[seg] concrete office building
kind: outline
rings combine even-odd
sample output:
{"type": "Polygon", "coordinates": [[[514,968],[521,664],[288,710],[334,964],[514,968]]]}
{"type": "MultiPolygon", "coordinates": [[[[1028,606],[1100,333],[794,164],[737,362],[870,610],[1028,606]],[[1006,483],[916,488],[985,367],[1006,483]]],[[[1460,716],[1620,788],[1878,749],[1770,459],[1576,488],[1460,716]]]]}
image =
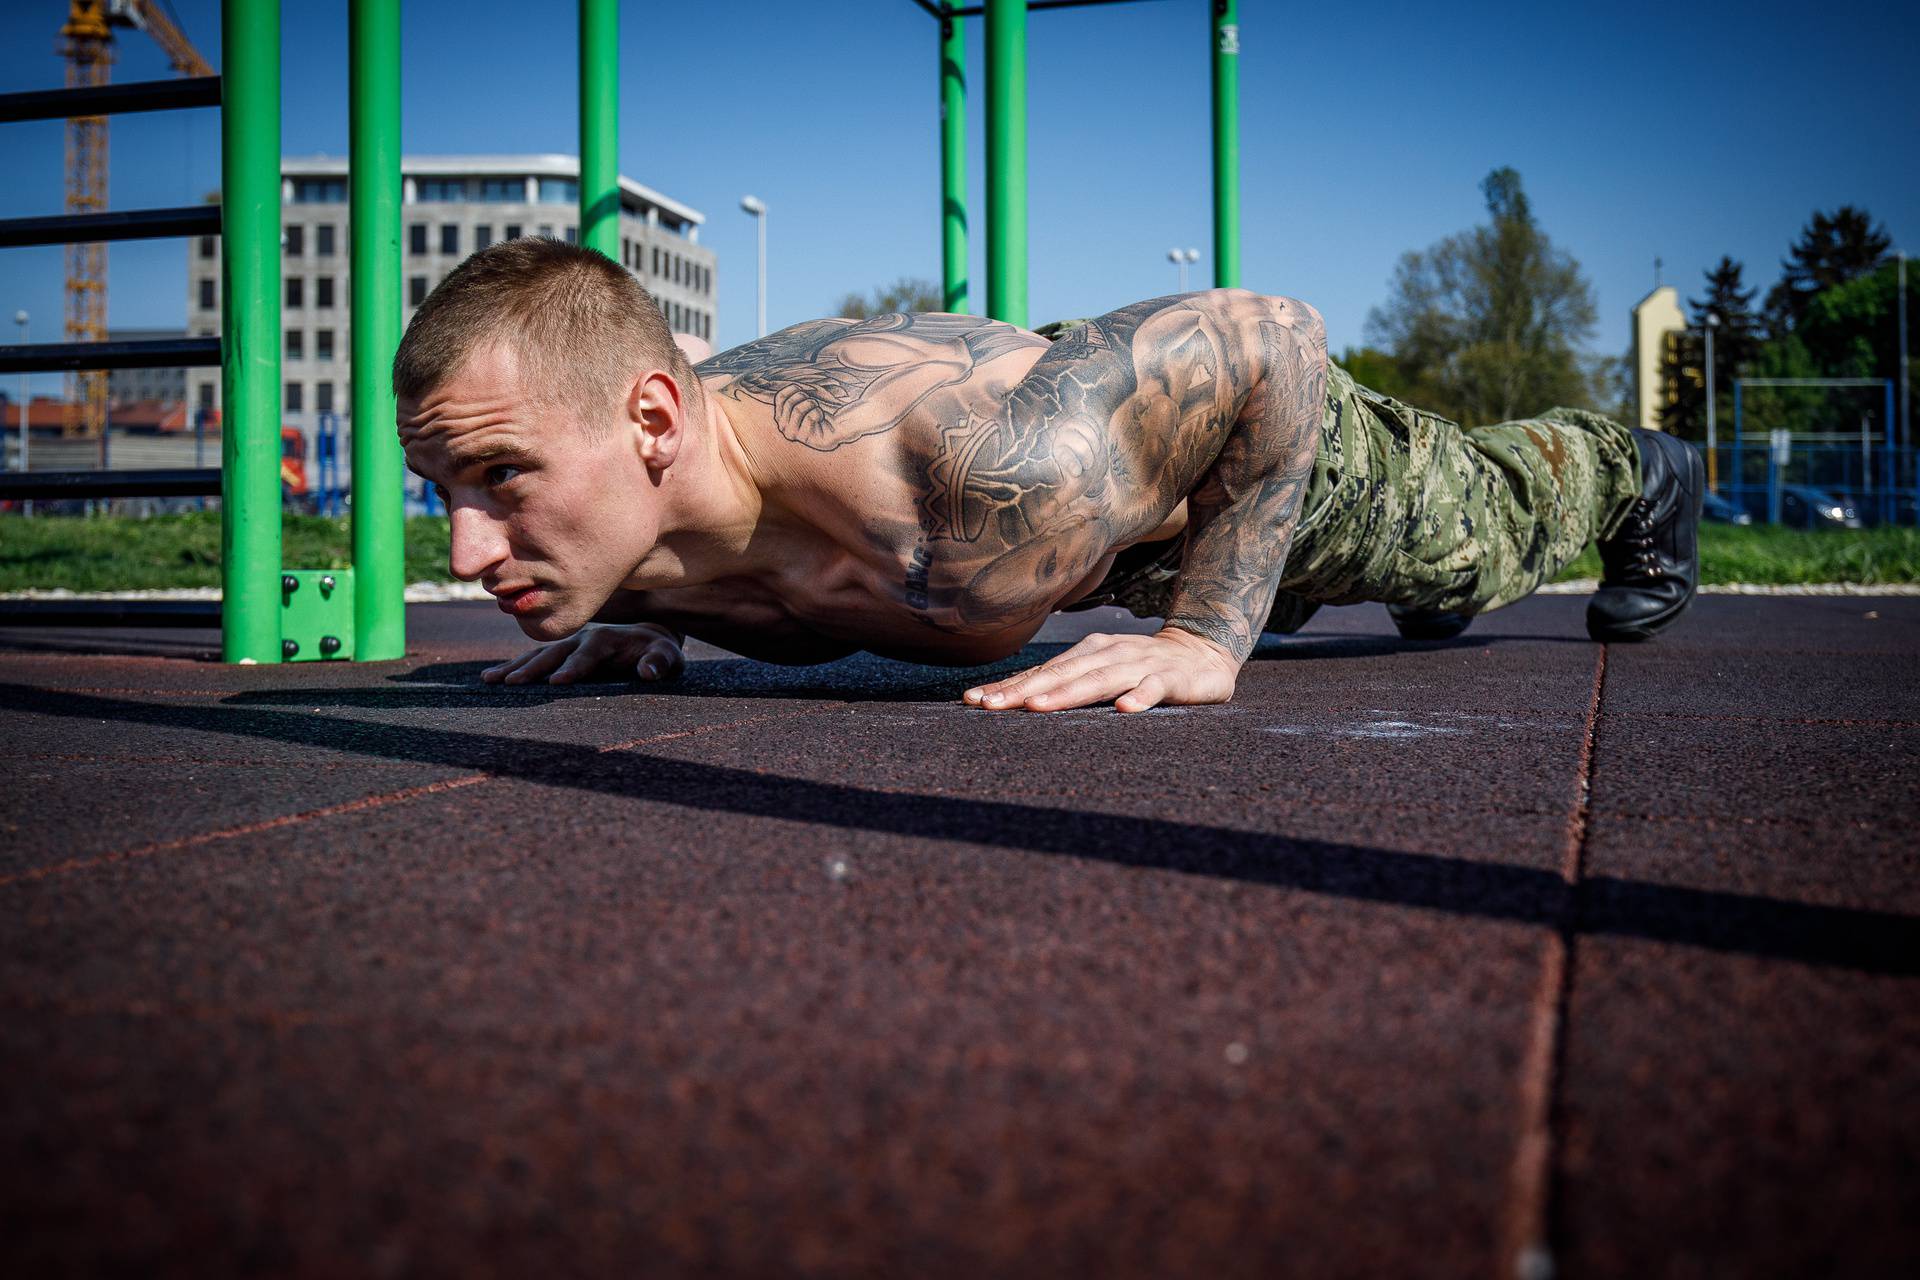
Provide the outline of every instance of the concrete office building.
{"type": "MultiPolygon", "coordinates": [[[[410,157],[402,161],[401,272],[403,323],[439,281],[467,255],[500,240],[532,234],[578,240],[578,159],[567,155],[410,157]]],[[[351,405],[348,165],[346,158],[283,159],[283,421],[311,435],[321,414],[335,414],[344,426],[351,405]]],[[[704,214],[621,176],[620,258],[656,299],[672,330],[711,340],[715,327],[715,255],[697,242],[704,214]]],[[[220,248],[217,236],[188,242],[189,332],[214,337],[220,333],[220,248]]],[[[221,396],[219,369],[187,370],[189,403],[215,409],[221,396]]]]}
{"type": "MultiPolygon", "coordinates": [[[[108,372],[108,397],[111,405],[146,403],[173,405],[186,401],[186,372],[182,367],[117,369],[108,372]]],[[[113,329],[106,334],[109,341],[139,341],[183,338],[188,332],[177,329],[113,329]]]]}

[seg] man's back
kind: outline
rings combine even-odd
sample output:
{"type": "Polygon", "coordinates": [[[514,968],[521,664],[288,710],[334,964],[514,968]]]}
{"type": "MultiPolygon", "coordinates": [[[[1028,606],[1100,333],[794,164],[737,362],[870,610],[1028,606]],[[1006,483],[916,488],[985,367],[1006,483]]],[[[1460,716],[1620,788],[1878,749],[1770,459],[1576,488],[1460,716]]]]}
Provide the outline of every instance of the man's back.
{"type": "MultiPolygon", "coordinates": [[[[773,500],[805,521],[777,527],[791,545],[777,580],[723,582],[648,595],[625,610],[732,647],[817,661],[823,641],[926,661],[979,662],[1017,651],[1053,611],[1097,585],[1118,547],[1179,532],[1185,492],[1159,482],[1187,419],[1223,414],[1225,379],[1209,375],[1143,390],[1135,360],[1096,329],[1074,331],[1060,345],[1010,325],[965,315],[897,315],[806,322],[705,360],[695,370],[725,413],[773,500]],[[1115,422],[1116,410],[1139,400],[1130,422],[1115,422]]],[[[1223,343],[1198,336],[1215,361],[1223,343]]]]}

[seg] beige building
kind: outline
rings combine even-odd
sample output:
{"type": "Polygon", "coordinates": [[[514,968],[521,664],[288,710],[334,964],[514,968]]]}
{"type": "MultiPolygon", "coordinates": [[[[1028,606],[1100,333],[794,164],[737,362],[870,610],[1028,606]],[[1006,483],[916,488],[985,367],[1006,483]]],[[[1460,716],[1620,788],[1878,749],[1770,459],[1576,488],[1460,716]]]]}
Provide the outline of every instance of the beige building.
{"type": "MultiPolygon", "coordinates": [[[[499,240],[528,235],[578,239],[578,159],[567,155],[404,157],[401,221],[401,297],[404,323],[436,284],[469,254],[499,240]]],[[[284,422],[311,435],[321,414],[333,414],[344,427],[351,407],[350,257],[346,158],[283,159],[282,369],[284,422]]],[[[620,177],[620,260],[654,296],[673,331],[711,339],[716,323],[716,256],[697,241],[704,214],[627,178],[620,177]]],[[[189,332],[214,337],[220,333],[220,248],[217,236],[188,242],[189,332]]],[[[187,400],[194,408],[219,406],[220,369],[187,370],[187,400]]]]}
{"type": "Polygon", "coordinates": [[[1663,384],[1661,375],[1663,356],[1673,341],[1686,330],[1687,324],[1675,287],[1663,285],[1658,287],[1633,308],[1633,349],[1636,404],[1636,425],[1649,430],[1660,430],[1660,408],[1673,400],[1676,389],[1663,384]]]}

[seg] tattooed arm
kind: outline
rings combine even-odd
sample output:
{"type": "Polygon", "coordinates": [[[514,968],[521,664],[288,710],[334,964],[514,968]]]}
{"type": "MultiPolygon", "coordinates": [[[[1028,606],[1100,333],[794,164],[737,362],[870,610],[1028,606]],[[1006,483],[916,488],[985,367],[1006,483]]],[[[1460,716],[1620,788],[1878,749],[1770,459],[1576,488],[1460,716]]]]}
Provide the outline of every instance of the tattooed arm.
{"type": "Polygon", "coordinates": [[[1108,422],[1116,483],[1101,508],[1116,528],[1137,527],[1124,513],[1166,513],[1176,492],[1187,499],[1189,517],[1180,575],[1166,627],[1154,637],[1091,636],[1043,667],[968,691],[966,701],[994,709],[1056,710],[1114,699],[1122,711],[1143,710],[1160,702],[1226,702],[1273,602],[1317,446],[1326,364],[1324,326],[1315,310],[1295,300],[1221,291],[1139,304],[1089,325],[1094,341],[1124,340],[1132,383],[1108,422]]]}

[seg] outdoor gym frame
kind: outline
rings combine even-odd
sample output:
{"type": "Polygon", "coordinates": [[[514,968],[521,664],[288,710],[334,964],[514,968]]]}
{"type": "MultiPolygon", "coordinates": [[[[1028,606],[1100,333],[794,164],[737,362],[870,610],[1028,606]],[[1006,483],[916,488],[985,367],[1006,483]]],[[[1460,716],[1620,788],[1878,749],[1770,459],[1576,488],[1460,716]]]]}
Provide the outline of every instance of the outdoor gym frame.
{"type": "MultiPolygon", "coordinates": [[[[218,606],[17,603],[0,608],[0,623],[220,626],[224,661],[261,664],[308,659],[392,660],[405,654],[403,456],[394,432],[395,404],[387,371],[398,344],[401,312],[400,0],[351,0],[349,7],[349,174],[352,359],[352,568],[290,571],[282,567],[280,472],[282,222],[280,0],[225,0],[222,10],[224,72],[216,77],[0,95],[0,122],[219,105],[221,109],[222,191],[220,207],[38,217],[0,221],[0,246],[209,234],[222,235],[221,338],[0,346],[0,373],[216,364],[222,367],[222,466],[216,471],[16,473],[0,479],[0,498],[79,498],[110,495],[219,495],[222,499],[222,599],[218,606]]],[[[987,315],[1023,326],[1027,323],[1026,12],[1126,0],[991,0],[969,7],[915,0],[940,22],[943,300],[952,312],[968,306],[963,20],[985,14],[987,52],[987,315]]],[[[618,0],[579,0],[580,243],[618,260],[618,0]]],[[[1237,0],[1208,0],[1212,59],[1214,284],[1231,288],[1239,279],[1237,67],[1237,0]]]]}
{"type": "MultiPolygon", "coordinates": [[[[947,311],[964,312],[968,306],[964,18],[984,14],[986,24],[987,238],[987,316],[1024,327],[1028,324],[1026,17],[1029,11],[1129,2],[1125,0],[989,0],[969,6],[913,0],[939,22],[943,303],[947,311]]],[[[1238,287],[1240,271],[1237,0],[1208,0],[1211,60],[1214,286],[1238,287]]]]}

